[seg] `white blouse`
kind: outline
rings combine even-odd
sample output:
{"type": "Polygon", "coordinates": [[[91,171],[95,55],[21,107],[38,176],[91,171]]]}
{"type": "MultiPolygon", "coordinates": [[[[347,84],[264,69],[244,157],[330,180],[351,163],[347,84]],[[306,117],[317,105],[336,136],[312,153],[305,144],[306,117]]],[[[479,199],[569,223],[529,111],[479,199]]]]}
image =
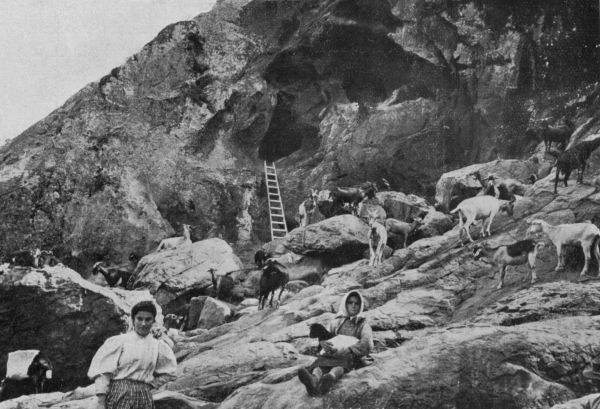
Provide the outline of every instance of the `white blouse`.
{"type": "Polygon", "coordinates": [[[169,346],[163,341],[156,339],[150,334],[144,338],[134,332],[127,333],[108,338],[98,350],[92,360],[88,373],[88,377],[95,380],[96,394],[106,394],[111,380],[127,379],[144,382],[156,387],[174,378],[177,366],[175,355],[169,346]]]}

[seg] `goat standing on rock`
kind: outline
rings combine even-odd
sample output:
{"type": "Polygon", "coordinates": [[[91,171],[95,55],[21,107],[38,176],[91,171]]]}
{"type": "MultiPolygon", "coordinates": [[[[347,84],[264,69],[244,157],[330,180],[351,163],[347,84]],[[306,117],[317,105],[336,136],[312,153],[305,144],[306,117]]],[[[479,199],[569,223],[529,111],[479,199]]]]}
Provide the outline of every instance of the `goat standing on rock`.
{"type": "Polygon", "coordinates": [[[268,306],[273,307],[273,300],[275,291],[279,288],[281,289],[278,297],[277,306],[278,307],[280,303],[281,296],[285,287],[289,281],[289,274],[286,272],[281,270],[278,266],[285,269],[285,266],[273,259],[267,259],[261,276],[259,282],[258,310],[262,310],[270,293],[272,297],[268,306]]]}
{"type": "Polygon", "coordinates": [[[527,263],[529,264],[532,284],[538,280],[534,270],[538,251],[544,247],[544,242],[536,242],[530,239],[526,239],[509,245],[505,245],[494,248],[488,248],[483,245],[476,245],[473,250],[474,258],[477,260],[483,256],[492,259],[498,268],[500,275],[500,281],[496,289],[501,289],[504,284],[504,280],[506,269],[509,265],[521,265],[527,263]]]}
{"type": "Polygon", "coordinates": [[[163,250],[168,250],[186,246],[191,246],[192,242],[190,232],[190,225],[186,224],[183,224],[183,236],[174,237],[170,238],[163,239],[159,244],[155,251],[156,252],[163,250]]]}
{"type": "Polygon", "coordinates": [[[310,220],[317,206],[318,190],[311,189],[311,193],[310,197],[303,201],[299,206],[298,212],[300,221],[300,227],[306,227],[310,222],[310,220]]]}
{"type": "Polygon", "coordinates": [[[549,153],[557,158],[556,167],[556,172],[554,188],[554,193],[557,194],[557,188],[560,172],[564,173],[564,186],[567,187],[567,182],[572,171],[573,170],[578,169],[578,176],[577,181],[583,184],[583,176],[587,162],[593,151],[600,146],[600,136],[594,140],[582,142],[572,147],[561,153],[553,151],[549,151],[549,153]]]}
{"type": "Polygon", "coordinates": [[[407,239],[410,233],[417,229],[422,223],[422,218],[415,218],[411,224],[397,220],[392,218],[385,219],[385,228],[387,232],[395,234],[402,235],[404,239],[403,248],[406,248],[407,244],[407,239]]]}
{"type": "Polygon", "coordinates": [[[588,269],[592,250],[598,264],[598,275],[600,278],[600,250],[599,245],[600,233],[600,229],[593,224],[589,223],[584,223],[562,224],[553,226],[540,219],[536,219],[529,222],[530,226],[527,232],[532,234],[543,232],[549,236],[556,248],[558,261],[555,270],[556,272],[564,268],[564,262],[563,245],[581,245],[585,258],[584,266],[580,274],[580,280],[584,277],[588,269]]]}
{"type": "Polygon", "coordinates": [[[473,242],[469,230],[471,224],[477,220],[482,220],[482,228],[481,233],[485,238],[485,220],[489,219],[487,230],[488,236],[491,236],[490,227],[496,214],[500,211],[505,211],[510,217],[513,214],[514,200],[509,201],[497,199],[491,196],[476,196],[464,200],[450,213],[454,213],[458,212],[460,225],[459,236],[464,229],[469,240],[473,242]],[[463,226],[463,216],[466,220],[463,226]]]}
{"type": "Polygon", "coordinates": [[[386,227],[378,221],[378,213],[371,210],[368,211],[369,218],[369,243],[370,257],[369,266],[375,266],[382,263],[383,253],[388,237],[386,227]]]}
{"type": "Polygon", "coordinates": [[[97,275],[99,271],[104,276],[106,281],[110,287],[114,287],[119,283],[121,287],[126,288],[128,282],[132,275],[132,271],[125,270],[119,267],[111,267],[107,266],[103,261],[99,261],[94,264],[92,270],[92,274],[97,275]]]}

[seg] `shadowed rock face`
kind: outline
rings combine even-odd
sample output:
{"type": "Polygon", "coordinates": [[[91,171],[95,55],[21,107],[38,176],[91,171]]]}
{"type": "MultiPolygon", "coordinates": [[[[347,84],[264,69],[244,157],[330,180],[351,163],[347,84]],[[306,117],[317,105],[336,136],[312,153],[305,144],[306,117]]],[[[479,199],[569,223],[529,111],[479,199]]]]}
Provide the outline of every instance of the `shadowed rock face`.
{"type": "MultiPolygon", "coordinates": [[[[193,240],[220,235],[229,242],[267,240],[268,228],[261,168],[262,159],[277,159],[287,216],[291,220],[308,189],[352,185],[385,177],[394,189],[432,197],[434,182],[444,171],[502,155],[523,156],[532,142],[520,137],[532,112],[536,114],[545,108],[525,109],[525,95],[568,78],[575,82],[597,72],[593,52],[585,52],[597,32],[589,6],[574,2],[538,2],[508,5],[509,13],[494,0],[479,2],[399,2],[351,0],[321,2],[315,1],[220,1],[211,13],[170,25],[127,62],[81,90],[58,109],[5,146],[0,153],[0,247],[7,252],[34,246],[52,247],[66,263],[82,271],[100,258],[122,263],[130,252],[147,253],[159,240],[180,231],[182,223],[193,224],[193,240]]],[[[544,106],[553,97],[544,94],[544,106]]]]}
{"type": "MultiPolygon", "coordinates": [[[[147,291],[132,292],[123,290],[111,290],[91,283],[83,279],[75,272],[62,266],[39,270],[15,267],[0,274],[0,328],[0,373],[5,373],[7,353],[19,349],[37,349],[43,352],[53,364],[53,372],[52,389],[62,389],[87,384],[87,370],[94,354],[106,338],[127,331],[130,322],[128,316],[132,306],[138,301],[152,299],[147,291]]],[[[162,323],[162,314],[157,319],[162,323]]]]}

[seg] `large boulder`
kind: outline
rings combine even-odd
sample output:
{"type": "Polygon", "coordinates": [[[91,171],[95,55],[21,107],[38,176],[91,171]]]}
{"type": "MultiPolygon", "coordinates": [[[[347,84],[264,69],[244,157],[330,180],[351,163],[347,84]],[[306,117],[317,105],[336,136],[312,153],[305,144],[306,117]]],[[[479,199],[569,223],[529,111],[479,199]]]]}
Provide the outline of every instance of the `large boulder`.
{"type": "Polygon", "coordinates": [[[164,307],[170,312],[180,307],[193,295],[197,295],[199,291],[207,292],[212,283],[211,273],[207,270],[214,267],[216,275],[222,275],[228,272],[240,269],[242,264],[238,257],[234,254],[232,249],[223,239],[213,238],[193,243],[188,247],[152,253],[143,257],[139,262],[133,277],[133,288],[144,288],[149,290],[155,297],[158,303],[164,307]]]}
{"type": "MultiPolygon", "coordinates": [[[[21,349],[38,349],[48,356],[54,365],[54,379],[66,387],[88,384],[86,373],[92,358],[96,351],[106,338],[126,331],[130,327],[129,311],[136,302],[153,299],[148,291],[132,291],[105,288],[85,280],[77,273],[63,266],[57,266],[38,270],[17,267],[6,269],[0,277],[0,329],[0,376],[4,374],[8,352],[21,349]]],[[[158,317],[158,323],[162,323],[162,312],[158,317]]]]}
{"type": "Polygon", "coordinates": [[[529,178],[537,173],[538,163],[528,160],[510,160],[500,160],[472,165],[445,173],[441,176],[436,185],[436,191],[435,198],[438,209],[448,211],[452,209],[463,200],[476,195],[481,189],[488,177],[493,174],[499,183],[504,179],[508,179],[515,180],[508,183],[512,186],[519,182],[523,184],[529,183],[529,178]]]}
{"type": "Polygon", "coordinates": [[[263,378],[269,369],[287,367],[295,365],[299,358],[299,353],[288,343],[253,342],[240,344],[218,346],[212,349],[200,353],[178,364],[177,373],[177,379],[165,386],[168,390],[180,392],[192,397],[219,401],[223,399],[236,388],[263,378]]]}
{"type": "Polygon", "coordinates": [[[329,264],[341,264],[362,258],[363,251],[368,248],[368,235],[369,229],[368,225],[355,216],[349,215],[339,215],[302,228],[295,229],[286,236],[284,246],[294,253],[323,257],[327,257],[329,264]]]}
{"type": "Polygon", "coordinates": [[[205,329],[209,329],[220,325],[226,322],[231,316],[232,312],[228,305],[211,297],[207,297],[205,301],[198,321],[195,327],[205,329]]]}

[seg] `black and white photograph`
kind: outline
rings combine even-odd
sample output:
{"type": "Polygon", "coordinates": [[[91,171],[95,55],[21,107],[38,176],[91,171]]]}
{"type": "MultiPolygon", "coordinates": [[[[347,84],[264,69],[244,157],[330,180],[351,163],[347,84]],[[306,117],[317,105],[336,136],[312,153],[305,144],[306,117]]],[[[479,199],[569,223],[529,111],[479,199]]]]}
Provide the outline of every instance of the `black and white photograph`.
{"type": "Polygon", "coordinates": [[[0,409],[600,409],[600,0],[0,0],[0,409]]]}

